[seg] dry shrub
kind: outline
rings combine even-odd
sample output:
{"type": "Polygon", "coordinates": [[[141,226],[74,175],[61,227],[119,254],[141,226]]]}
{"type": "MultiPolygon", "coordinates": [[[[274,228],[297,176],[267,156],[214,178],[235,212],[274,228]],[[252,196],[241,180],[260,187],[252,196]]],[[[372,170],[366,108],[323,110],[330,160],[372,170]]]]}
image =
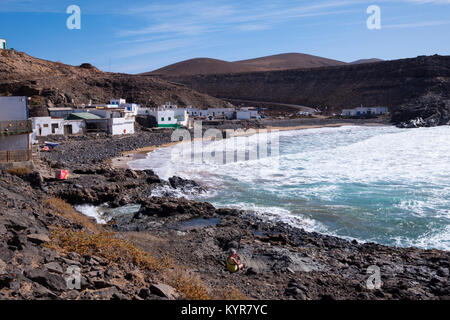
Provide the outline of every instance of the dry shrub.
{"type": "Polygon", "coordinates": [[[74,231],[60,227],[52,230],[51,237],[57,246],[68,252],[75,252],[81,255],[93,255],[101,257],[111,262],[119,264],[127,263],[131,263],[142,269],[150,271],[161,271],[168,267],[167,263],[164,258],[155,258],[148,253],[135,247],[133,244],[125,240],[116,238],[115,234],[111,232],[90,233],[83,231],[74,231]]]}
{"type": "Polygon", "coordinates": [[[212,298],[209,293],[204,283],[199,279],[191,275],[189,275],[185,269],[181,267],[178,267],[168,275],[169,284],[175,288],[179,293],[181,293],[183,298],[187,300],[211,300],[212,298]]]}
{"type": "Polygon", "coordinates": [[[216,297],[220,300],[248,300],[250,299],[246,296],[238,289],[233,286],[234,287],[229,287],[224,289],[220,291],[218,297],[216,297]]]}
{"type": "Polygon", "coordinates": [[[29,175],[33,172],[31,169],[24,167],[20,167],[16,168],[11,168],[7,170],[8,173],[14,175],[21,177],[29,175]]]}
{"type": "Polygon", "coordinates": [[[117,238],[116,234],[111,232],[89,233],[81,230],[75,231],[65,228],[59,227],[53,229],[51,233],[52,243],[48,246],[53,249],[57,250],[61,249],[66,252],[75,252],[81,255],[87,254],[101,257],[112,263],[116,263],[122,265],[125,263],[131,263],[143,270],[160,272],[160,278],[165,280],[168,284],[174,287],[182,296],[182,298],[190,300],[208,300],[212,299],[205,284],[199,279],[187,273],[186,268],[175,265],[172,259],[166,255],[159,257],[155,257],[148,253],[138,248],[130,242],[123,239],[117,238]]]}
{"type": "Polygon", "coordinates": [[[59,198],[49,198],[44,203],[45,207],[51,210],[58,215],[70,221],[81,225],[87,229],[92,232],[97,233],[101,231],[101,226],[94,222],[83,214],[79,213],[69,204],[63,200],[59,198]]]}

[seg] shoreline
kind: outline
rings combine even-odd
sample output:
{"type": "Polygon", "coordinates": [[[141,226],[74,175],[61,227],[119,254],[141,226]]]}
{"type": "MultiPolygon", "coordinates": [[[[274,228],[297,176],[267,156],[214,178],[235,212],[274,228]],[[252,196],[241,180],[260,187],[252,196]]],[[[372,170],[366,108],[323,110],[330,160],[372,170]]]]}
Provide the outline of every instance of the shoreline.
{"type": "MultiPolygon", "coordinates": [[[[317,124],[290,126],[268,126],[263,129],[248,129],[253,131],[249,133],[247,132],[239,132],[231,137],[248,136],[260,133],[260,130],[275,131],[292,131],[313,129],[326,128],[335,128],[347,126],[386,126],[389,124],[374,122],[361,123],[347,122],[342,123],[317,124]]],[[[124,152],[121,156],[111,158],[107,161],[113,168],[122,169],[131,169],[128,162],[144,159],[148,156],[148,154],[158,149],[170,147],[182,142],[184,141],[172,142],[158,146],[150,146],[124,152]]]]}

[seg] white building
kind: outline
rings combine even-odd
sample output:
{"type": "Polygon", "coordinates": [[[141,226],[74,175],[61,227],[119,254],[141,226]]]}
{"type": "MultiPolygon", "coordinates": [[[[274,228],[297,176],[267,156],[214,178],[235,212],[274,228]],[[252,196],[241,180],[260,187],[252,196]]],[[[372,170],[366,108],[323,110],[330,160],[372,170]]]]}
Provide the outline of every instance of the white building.
{"type": "Polygon", "coordinates": [[[193,117],[207,117],[208,115],[208,110],[206,109],[188,108],[188,113],[193,117]]]}
{"type": "Polygon", "coordinates": [[[213,120],[218,118],[233,119],[235,110],[233,109],[235,108],[211,108],[207,109],[187,108],[188,112],[191,117],[204,117],[213,120]]]}
{"type": "Polygon", "coordinates": [[[6,50],[7,48],[7,43],[6,39],[4,39],[0,38],[0,49],[6,50]]]}
{"type": "Polygon", "coordinates": [[[261,118],[257,110],[249,108],[242,108],[236,112],[236,119],[239,120],[257,120],[261,119],[261,118]]]}
{"type": "Polygon", "coordinates": [[[133,116],[128,116],[130,117],[112,118],[108,119],[108,133],[112,135],[117,135],[134,134],[135,132],[135,126],[134,128],[135,121],[135,117],[133,116]]]}
{"type": "Polygon", "coordinates": [[[31,151],[30,134],[32,131],[32,127],[31,122],[28,118],[28,101],[27,97],[0,97],[0,162],[19,162],[31,160],[31,151]]]}
{"type": "Polygon", "coordinates": [[[150,111],[150,115],[155,117],[158,124],[158,127],[177,127],[178,122],[176,117],[175,115],[175,111],[173,110],[157,109],[152,109],[154,110],[150,111]]]}
{"type": "Polygon", "coordinates": [[[127,104],[123,104],[122,106],[126,112],[128,112],[134,115],[135,116],[139,114],[140,106],[141,105],[130,103],[125,103],[127,104]]]}
{"type": "Polygon", "coordinates": [[[358,108],[350,109],[343,109],[341,115],[344,116],[354,116],[373,115],[384,115],[388,113],[388,108],[386,107],[356,107],[358,108]]]}
{"type": "Polygon", "coordinates": [[[35,117],[31,118],[33,131],[31,138],[33,143],[37,143],[36,137],[40,136],[59,135],[66,135],[64,136],[84,134],[85,122],[82,120],[66,120],[61,118],[41,117],[35,117]]]}
{"type": "Polygon", "coordinates": [[[176,105],[171,104],[169,101],[157,108],[149,109],[151,108],[139,108],[137,114],[145,116],[153,116],[156,120],[158,127],[170,127],[174,128],[182,126],[188,127],[189,123],[189,114],[188,109],[184,108],[180,108],[176,105]]]}
{"type": "Polygon", "coordinates": [[[119,98],[121,99],[111,99],[110,101],[110,105],[120,106],[124,104],[126,104],[126,99],[119,98]]]}
{"type": "Polygon", "coordinates": [[[154,109],[150,108],[145,108],[139,107],[137,111],[137,115],[140,116],[146,116],[150,115],[150,112],[154,109]]]}
{"type": "Polygon", "coordinates": [[[174,116],[177,121],[177,124],[181,126],[188,127],[189,119],[190,117],[188,112],[187,109],[182,108],[180,109],[175,109],[174,112],[174,116]]]}
{"type": "Polygon", "coordinates": [[[109,108],[88,108],[86,109],[75,109],[73,114],[69,117],[72,119],[77,118],[86,122],[86,131],[103,131],[112,135],[116,135],[135,134],[135,116],[133,112],[129,112],[123,109],[117,108],[113,109],[109,108]]]}

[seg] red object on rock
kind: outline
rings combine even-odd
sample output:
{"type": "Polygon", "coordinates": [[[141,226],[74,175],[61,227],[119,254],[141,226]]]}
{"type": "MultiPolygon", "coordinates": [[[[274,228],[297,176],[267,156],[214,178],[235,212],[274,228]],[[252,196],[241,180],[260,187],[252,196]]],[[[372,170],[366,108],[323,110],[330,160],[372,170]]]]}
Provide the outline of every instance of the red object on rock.
{"type": "Polygon", "coordinates": [[[61,180],[67,180],[69,176],[69,170],[59,170],[57,174],[57,177],[61,180]]]}

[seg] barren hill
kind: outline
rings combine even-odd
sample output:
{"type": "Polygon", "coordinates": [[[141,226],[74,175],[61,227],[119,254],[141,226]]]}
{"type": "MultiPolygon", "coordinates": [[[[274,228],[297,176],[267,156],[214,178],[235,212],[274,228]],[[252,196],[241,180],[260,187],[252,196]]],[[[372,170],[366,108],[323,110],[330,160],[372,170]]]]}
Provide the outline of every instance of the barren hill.
{"type": "Polygon", "coordinates": [[[89,64],[83,64],[79,66],[71,66],[56,62],[38,59],[21,52],[10,50],[0,50],[0,95],[22,95],[32,97],[31,104],[31,115],[46,115],[46,105],[60,105],[74,103],[79,105],[83,103],[87,104],[91,99],[93,103],[106,103],[113,97],[122,97],[132,102],[150,106],[170,101],[182,106],[193,105],[200,107],[214,106],[219,107],[228,105],[228,103],[204,94],[199,93],[181,84],[172,83],[161,79],[145,76],[103,72],[89,64]]]}
{"type": "Polygon", "coordinates": [[[345,65],[345,62],[338,61],[310,55],[297,53],[289,53],[283,54],[275,55],[253,59],[233,62],[229,62],[215,59],[203,58],[192,59],[176,63],[145,74],[158,75],[163,77],[170,76],[186,76],[191,75],[214,74],[239,73],[249,72],[268,71],[283,70],[305,68],[312,68],[330,66],[345,65]]]}
{"type": "Polygon", "coordinates": [[[283,70],[305,68],[312,68],[330,66],[344,65],[347,63],[339,61],[320,57],[306,54],[294,53],[285,53],[287,54],[282,54],[259,58],[235,62],[235,64],[246,66],[251,66],[260,69],[259,71],[268,71],[283,70]]]}
{"type": "Polygon", "coordinates": [[[255,69],[249,66],[234,64],[234,63],[216,59],[204,58],[195,58],[170,65],[146,74],[154,75],[169,76],[182,76],[200,74],[214,74],[231,73],[248,72],[255,71],[255,69]]]}

